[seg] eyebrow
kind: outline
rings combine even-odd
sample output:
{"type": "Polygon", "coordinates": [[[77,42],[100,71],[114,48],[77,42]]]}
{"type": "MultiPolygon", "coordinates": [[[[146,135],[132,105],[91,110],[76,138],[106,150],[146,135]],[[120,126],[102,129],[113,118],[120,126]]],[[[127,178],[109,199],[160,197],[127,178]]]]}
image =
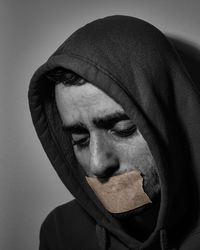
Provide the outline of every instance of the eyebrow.
{"type": "MultiPolygon", "coordinates": [[[[108,129],[112,128],[114,124],[120,121],[125,120],[130,120],[130,118],[123,112],[116,112],[103,116],[105,117],[98,117],[93,119],[92,121],[94,125],[98,128],[108,129]]],[[[61,129],[70,131],[71,133],[75,133],[79,134],[84,133],[88,133],[88,131],[86,127],[82,123],[79,123],[75,124],[67,125],[63,124],[61,129]]]]}
{"type": "Polygon", "coordinates": [[[94,125],[99,128],[103,128],[108,129],[110,128],[116,123],[123,120],[130,120],[130,118],[123,112],[114,112],[116,113],[109,114],[103,117],[95,118],[93,120],[94,125]]]}

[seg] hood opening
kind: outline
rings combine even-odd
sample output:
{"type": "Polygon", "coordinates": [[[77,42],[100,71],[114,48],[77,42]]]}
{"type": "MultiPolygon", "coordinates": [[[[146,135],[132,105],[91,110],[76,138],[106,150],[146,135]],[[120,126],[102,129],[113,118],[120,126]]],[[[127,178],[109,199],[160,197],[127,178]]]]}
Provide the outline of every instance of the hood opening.
{"type": "MultiPolygon", "coordinates": [[[[200,189],[199,168],[200,158],[199,154],[200,140],[199,128],[200,124],[200,99],[198,89],[188,76],[172,46],[160,31],[151,25],[136,18],[121,16],[114,16],[98,20],[87,25],[80,29],[64,42],[56,52],[49,58],[47,62],[38,69],[32,78],[29,89],[29,102],[33,123],[43,147],[60,178],[79,203],[98,224],[114,235],[128,247],[133,248],[144,249],[157,239],[161,229],[167,229],[169,236],[173,238],[173,234],[177,229],[184,235],[191,229],[197,215],[200,189]],[[116,219],[109,213],[105,209],[96,197],[84,178],[81,168],[75,158],[68,134],[63,135],[60,126],[61,122],[52,94],[53,84],[45,77],[48,71],[61,67],[74,72],[103,91],[121,105],[130,118],[135,121],[148,145],[157,165],[161,189],[160,207],[157,221],[154,230],[147,240],[142,243],[125,233],[116,219]]],[[[181,242],[182,238],[177,238],[177,245],[181,242]]]]}

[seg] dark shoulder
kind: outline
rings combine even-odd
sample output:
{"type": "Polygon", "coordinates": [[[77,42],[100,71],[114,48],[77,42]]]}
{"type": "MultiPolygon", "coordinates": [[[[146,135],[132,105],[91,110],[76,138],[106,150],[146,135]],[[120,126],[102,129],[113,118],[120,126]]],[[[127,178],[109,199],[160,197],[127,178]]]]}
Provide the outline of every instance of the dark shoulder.
{"type": "Polygon", "coordinates": [[[82,221],[92,220],[90,216],[88,214],[78,203],[75,199],[71,201],[61,205],[57,207],[50,212],[46,219],[47,220],[56,220],[56,222],[62,221],[62,224],[64,220],[65,221],[69,223],[71,221],[73,221],[74,224],[77,219],[80,224],[80,221],[84,222],[82,221]]]}
{"type": "MultiPolygon", "coordinates": [[[[59,206],[54,209],[48,215],[42,224],[40,234],[40,238],[46,238],[48,242],[48,245],[54,246],[54,249],[63,249],[58,247],[62,246],[63,248],[67,245],[75,246],[77,244],[87,245],[89,248],[87,241],[92,238],[93,243],[92,245],[96,244],[96,237],[95,228],[96,224],[92,218],[86,213],[82,207],[78,204],[76,200],[73,200],[69,202],[59,206]],[[77,241],[78,238],[78,243],[77,241]]],[[[78,246],[77,247],[78,250],[78,246]]]]}
{"type": "Polygon", "coordinates": [[[47,227],[53,224],[57,226],[58,228],[63,227],[67,228],[70,223],[70,228],[71,232],[74,226],[75,228],[77,223],[78,224],[80,228],[80,224],[82,224],[84,226],[86,223],[88,227],[91,223],[91,225],[94,223],[92,219],[78,203],[75,199],[71,201],[66,203],[59,206],[54,209],[49,213],[44,221],[44,225],[45,223],[47,227]]]}
{"type": "Polygon", "coordinates": [[[75,213],[81,213],[85,212],[83,210],[75,199],[72,200],[68,202],[58,206],[50,212],[48,216],[46,217],[51,216],[68,217],[68,215],[71,215],[75,213]]]}

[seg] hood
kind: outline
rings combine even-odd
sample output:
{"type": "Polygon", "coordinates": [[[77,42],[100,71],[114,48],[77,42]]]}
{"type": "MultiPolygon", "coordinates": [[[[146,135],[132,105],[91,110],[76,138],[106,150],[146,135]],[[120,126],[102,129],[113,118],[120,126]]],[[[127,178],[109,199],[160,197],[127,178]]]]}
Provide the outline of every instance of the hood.
{"type": "Polygon", "coordinates": [[[187,73],[172,45],[160,31],[150,24],[137,18],[125,16],[112,16],[97,20],[86,25],[73,33],[35,73],[32,78],[29,89],[29,102],[33,123],[43,147],[57,173],[62,181],[79,203],[90,215],[100,227],[111,233],[130,249],[144,249],[160,238],[172,237],[175,231],[177,235],[177,244],[181,244],[181,237],[194,227],[193,221],[197,221],[199,200],[200,180],[200,156],[199,152],[200,144],[200,91],[187,73]],[[141,133],[147,142],[157,165],[161,188],[161,203],[156,225],[153,232],[145,242],[140,242],[122,231],[118,222],[102,205],[96,197],[86,181],[74,155],[68,134],[63,138],[60,131],[55,124],[60,124],[60,119],[51,101],[51,82],[45,77],[48,72],[58,67],[63,67],[76,73],[94,85],[101,89],[123,107],[125,111],[136,123],[141,133]]]}

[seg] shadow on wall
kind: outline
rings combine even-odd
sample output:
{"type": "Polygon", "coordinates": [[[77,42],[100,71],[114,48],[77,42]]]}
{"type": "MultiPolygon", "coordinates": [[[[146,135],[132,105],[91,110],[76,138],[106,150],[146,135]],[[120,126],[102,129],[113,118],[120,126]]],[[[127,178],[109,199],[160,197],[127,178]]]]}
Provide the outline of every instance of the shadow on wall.
{"type": "Polygon", "coordinates": [[[174,46],[179,54],[184,64],[192,79],[199,87],[200,90],[200,79],[199,75],[200,67],[200,45],[196,45],[188,41],[181,38],[170,36],[172,35],[169,35],[167,36],[174,46]]]}

